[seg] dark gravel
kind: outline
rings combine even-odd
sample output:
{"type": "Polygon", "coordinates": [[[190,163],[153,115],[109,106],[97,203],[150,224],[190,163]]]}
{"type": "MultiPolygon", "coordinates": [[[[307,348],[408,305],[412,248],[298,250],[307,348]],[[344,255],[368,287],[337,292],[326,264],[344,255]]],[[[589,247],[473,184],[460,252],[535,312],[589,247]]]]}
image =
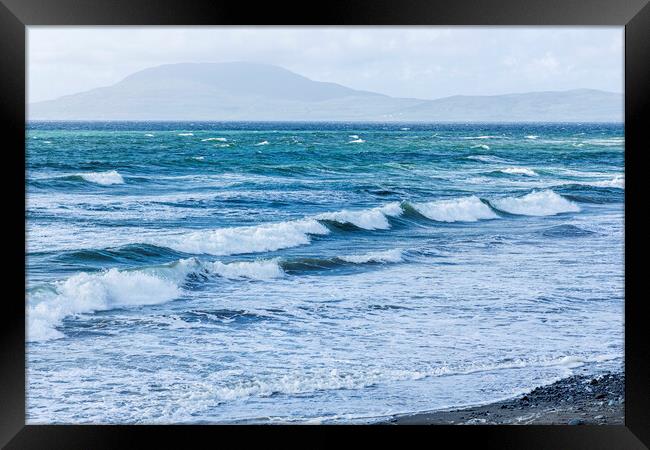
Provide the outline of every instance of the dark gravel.
{"type": "Polygon", "coordinates": [[[624,374],[616,373],[592,378],[579,375],[566,378],[550,385],[539,387],[527,394],[515,399],[487,405],[456,410],[397,416],[381,424],[566,424],[570,425],[601,424],[624,424],[624,389],[625,381],[624,374]]]}

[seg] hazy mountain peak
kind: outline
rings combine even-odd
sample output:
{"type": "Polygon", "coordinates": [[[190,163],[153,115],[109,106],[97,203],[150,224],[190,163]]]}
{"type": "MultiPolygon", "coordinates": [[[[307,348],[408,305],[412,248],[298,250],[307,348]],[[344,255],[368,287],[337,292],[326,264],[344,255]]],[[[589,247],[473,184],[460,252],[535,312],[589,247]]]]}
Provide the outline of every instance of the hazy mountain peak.
{"type": "Polygon", "coordinates": [[[211,90],[216,90],[231,95],[259,96],[267,98],[298,101],[319,101],[351,96],[380,95],[374,93],[358,91],[333,83],[313,81],[308,78],[281,67],[269,64],[246,62],[226,62],[222,63],[183,63],[162,65],[142,70],[127,77],[118,84],[127,85],[143,84],[151,86],[160,84],[173,85],[183,84],[204,87],[211,90]]]}
{"type": "Polygon", "coordinates": [[[70,120],[274,120],[300,121],[317,120],[371,121],[423,121],[436,122],[459,121],[464,122],[569,121],[619,122],[623,115],[623,95],[589,89],[577,89],[560,92],[554,91],[481,96],[458,95],[435,100],[425,100],[410,98],[395,98],[372,92],[356,90],[334,83],[315,81],[279,66],[249,62],[223,62],[219,63],[185,63],[169,64],[148,68],[132,74],[114,85],[29,105],[29,119],[70,120]]]}

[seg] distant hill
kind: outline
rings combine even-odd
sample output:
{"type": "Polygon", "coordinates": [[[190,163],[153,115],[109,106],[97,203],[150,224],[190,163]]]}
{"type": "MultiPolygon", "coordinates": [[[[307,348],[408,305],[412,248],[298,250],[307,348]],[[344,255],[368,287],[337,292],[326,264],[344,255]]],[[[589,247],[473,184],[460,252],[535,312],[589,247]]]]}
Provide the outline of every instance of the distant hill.
{"type": "Polygon", "coordinates": [[[113,85],[55,99],[30,104],[28,110],[29,120],[165,120],[314,121],[318,120],[337,121],[481,122],[621,122],[623,118],[623,95],[587,89],[485,96],[455,96],[432,100],[393,97],[366,91],[356,90],[334,83],[314,81],[290,71],[273,65],[237,62],[233,63],[194,63],[172,64],[149,68],[135,73],[113,85]]]}

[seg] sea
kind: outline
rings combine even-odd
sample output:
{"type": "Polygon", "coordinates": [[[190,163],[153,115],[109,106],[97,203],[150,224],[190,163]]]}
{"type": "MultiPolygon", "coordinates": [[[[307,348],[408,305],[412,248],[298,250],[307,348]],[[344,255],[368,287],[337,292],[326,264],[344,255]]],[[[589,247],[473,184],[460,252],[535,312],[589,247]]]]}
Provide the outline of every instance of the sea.
{"type": "Polygon", "coordinates": [[[29,122],[26,129],[26,377],[27,423],[161,424],[177,423],[371,423],[398,414],[454,408],[503,400],[570,375],[623,371],[624,358],[624,129],[622,124],[471,124],[200,122],[29,122]]]}

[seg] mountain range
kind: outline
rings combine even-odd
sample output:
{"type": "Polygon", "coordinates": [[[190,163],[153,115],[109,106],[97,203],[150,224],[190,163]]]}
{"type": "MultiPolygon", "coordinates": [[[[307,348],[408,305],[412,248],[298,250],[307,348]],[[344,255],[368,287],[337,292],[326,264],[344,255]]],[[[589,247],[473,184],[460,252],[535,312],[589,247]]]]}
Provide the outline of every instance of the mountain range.
{"type": "Polygon", "coordinates": [[[335,83],[315,81],[278,66],[243,62],[227,63],[185,63],[157,66],[131,74],[116,84],[50,100],[28,104],[28,119],[33,120],[196,120],[225,121],[393,121],[416,122],[623,122],[623,94],[588,89],[581,89],[482,96],[459,95],[431,100],[393,97],[374,92],[352,89],[335,83]]]}

